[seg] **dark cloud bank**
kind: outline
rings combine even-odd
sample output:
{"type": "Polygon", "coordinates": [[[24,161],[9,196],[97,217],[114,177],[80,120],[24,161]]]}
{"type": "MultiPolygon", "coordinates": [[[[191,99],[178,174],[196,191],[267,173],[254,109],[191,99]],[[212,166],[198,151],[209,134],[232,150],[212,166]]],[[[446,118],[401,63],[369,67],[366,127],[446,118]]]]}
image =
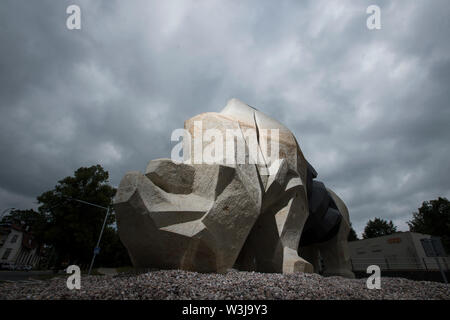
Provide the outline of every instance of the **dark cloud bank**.
{"type": "Polygon", "coordinates": [[[55,185],[57,180],[73,173],[76,168],[100,163],[110,172],[112,184],[117,185],[126,170],[143,170],[150,159],[170,156],[172,130],[183,126],[184,120],[200,112],[220,110],[229,98],[236,97],[285,123],[296,135],[305,155],[319,172],[319,176],[347,202],[355,228],[360,232],[368,219],[377,216],[393,220],[403,230],[407,229],[405,222],[422,201],[450,195],[450,18],[450,3],[446,1],[200,1],[35,1],[3,0],[0,5],[0,147],[0,210],[12,206],[20,208],[35,207],[35,197],[55,185]],[[77,3],[82,9],[82,30],[72,31],[66,29],[66,6],[77,3]],[[371,4],[380,5],[382,12],[382,30],[371,31],[366,28],[366,7],[371,4]]]}

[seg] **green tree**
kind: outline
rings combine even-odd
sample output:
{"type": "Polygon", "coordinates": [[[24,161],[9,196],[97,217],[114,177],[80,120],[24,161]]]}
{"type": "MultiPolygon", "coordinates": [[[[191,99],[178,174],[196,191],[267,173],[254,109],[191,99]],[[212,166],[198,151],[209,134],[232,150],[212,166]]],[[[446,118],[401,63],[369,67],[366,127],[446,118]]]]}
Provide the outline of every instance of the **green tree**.
{"type": "MultiPolygon", "coordinates": [[[[52,246],[58,268],[64,262],[72,264],[85,265],[89,264],[92,257],[93,251],[101,229],[106,212],[104,209],[95,207],[78,202],[70,199],[78,199],[96,204],[104,207],[111,206],[113,197],[116,191],[108,182],[109,174],[99,165],[88,167],[83,167],[76,170],[74,174],[59,181],[57,185],[52,190],[45,192],[37,198],[39,205],[39,212],[45,216],[47,222],[44,237],[45,242],[52,246]]],[[[107,223],[100,247],[104,248],[111,247],[113,242],[116,246],[108,251],[122,251],[122,257],[126,253],[125,249],[118,239],[117,231],[113,226],[115,219],[114,211],[108,218],[107,223]]],[[[101,252],[97,261],[112,264],[129,264],[129,261],[113,261],[114,257],[106,255],[108,252],[101,252]]]]}
{"type": "Polygon", "coordinates": [[[369,220],[364,230],[363,237],[363,239],[373,238],[392,234],[396,232],[397,232],[397,227],[393,224],[392,220],[388,222],[388,221],[380,218],[376,218],[373,220],[369,220]]]}
{"type": "Polygon", "coordinates": [[[350,232],[349,232],[347,240],[350,241],[354,241],[359,240],[356,232],[353,228],[351,222],[350,224],[350,232]]]}
{"type": "Polygon", "coordinates": [[[447,252],[450,252],[450,202],[448,199],[439,197],[437,200],[424,201],[418,211],[413,213],[413,219],[407,223],[411,232],[415,232],[437,236],[441,237],[442,243],[447,252]]]}

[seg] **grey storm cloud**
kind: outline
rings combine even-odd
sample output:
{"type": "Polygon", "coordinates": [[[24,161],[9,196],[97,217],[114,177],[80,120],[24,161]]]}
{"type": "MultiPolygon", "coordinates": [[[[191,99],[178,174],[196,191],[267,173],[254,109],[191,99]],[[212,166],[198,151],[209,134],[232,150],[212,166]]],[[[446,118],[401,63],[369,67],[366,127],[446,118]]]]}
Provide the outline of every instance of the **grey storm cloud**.
{"type": "Polygon", "coordinates": [[[168,157],[174,144],[169,140],[173,130],[182,127],[184,120],[202,112],[220,110],[230,98],[235,97],[280,120],[294,132],[305,155],[319,173],[319,178],[336,191],[347,203],[355,229],[360,233],[368,219],[375,217],[391,219],[403,230],[407,230],[406,222],[422,201],[450,195],[450,19],[450,4],[447,0],[419,1],[170,1],[97,1],[3,0],[0,5],[0,147],[0,210],[9,207],[25,208],[36,207],[36,196],[53,187],[59,179],[72,174],[75,169],[99,163],[109,171],[112,184],[117,185],[126,171],[143,170],[150,159],[168,157]],[[81,6],[82,30],[68,30],[66,8],[72,4],[81,6]],[[368,30],[366,8],[374,3],[381,8],[381,30],[368,30]]]}

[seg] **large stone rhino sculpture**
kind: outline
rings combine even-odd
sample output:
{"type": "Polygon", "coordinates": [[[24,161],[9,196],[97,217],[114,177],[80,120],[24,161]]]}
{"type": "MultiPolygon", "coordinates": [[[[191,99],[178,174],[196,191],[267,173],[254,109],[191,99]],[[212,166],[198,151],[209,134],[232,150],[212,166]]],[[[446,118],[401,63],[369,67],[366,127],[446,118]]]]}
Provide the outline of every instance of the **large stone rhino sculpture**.
{"type": "Polygon", "coordinates": [[[160,159],[150,161],[144,174],[136,171],[128,172],[121,181],[114,202],[118,229],[121,240],[127,249],[134,266],[189,270],[201,272],[223,272],[231,268],[264,272],[317,272],[321,269],[320,258],[323,262],[325,275],[336,275],[352,277],[347,242],[350,224],[348,211],[344,203],[336,194],[314,179],[317,175],[313,167],[307,162],[293,134],[284,125],[236,99],[232,99],[220,113],[203,113],[185,121],[186,134],[182,142],[184,161],[160,159]],[[219,153],[217,148],[211,153],[216,161],[205,161],[205,152],[212,143],[211,131],[216,143],[220,136],[227,138],[218,145],[225,151],[219,153]],[[232,138],[226,135],[233,132],[232,138]],[[227,148],[234,144],[235,148],[227,148]]]}

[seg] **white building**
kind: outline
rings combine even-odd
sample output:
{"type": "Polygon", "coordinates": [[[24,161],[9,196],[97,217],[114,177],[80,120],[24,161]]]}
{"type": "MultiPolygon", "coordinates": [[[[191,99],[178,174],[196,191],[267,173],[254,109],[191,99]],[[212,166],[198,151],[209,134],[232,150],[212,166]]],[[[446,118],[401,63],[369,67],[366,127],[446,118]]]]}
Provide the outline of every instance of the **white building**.
{"type": "MultiPolygon", "coordinates": [[[[411,232],[399,232],[391,235],[349,242],[349,248],[353,270],[356,271],[365,271],[369,265],[377,265],[383,270],[407,271],[428,270],[440,270],[435,257],[428,257],[421,243],[421,239],[428,239],[433,237],[429,235],[411,232]]],[[[447,254],[445,257],[439,257],[438,260],[444,270],[449,270],[450,264],[450,258],[447,254]]]]}
{"type": "Polygon", "coordinates": [[[39,245],[34,239],[31,233],[29,233],[26,227],[14,224],[4,224],[0,226],[0,264],[5,264],[3,263],[12,264],[18,266],[25,265],[36,266],[39,261],[39,245]]]}

